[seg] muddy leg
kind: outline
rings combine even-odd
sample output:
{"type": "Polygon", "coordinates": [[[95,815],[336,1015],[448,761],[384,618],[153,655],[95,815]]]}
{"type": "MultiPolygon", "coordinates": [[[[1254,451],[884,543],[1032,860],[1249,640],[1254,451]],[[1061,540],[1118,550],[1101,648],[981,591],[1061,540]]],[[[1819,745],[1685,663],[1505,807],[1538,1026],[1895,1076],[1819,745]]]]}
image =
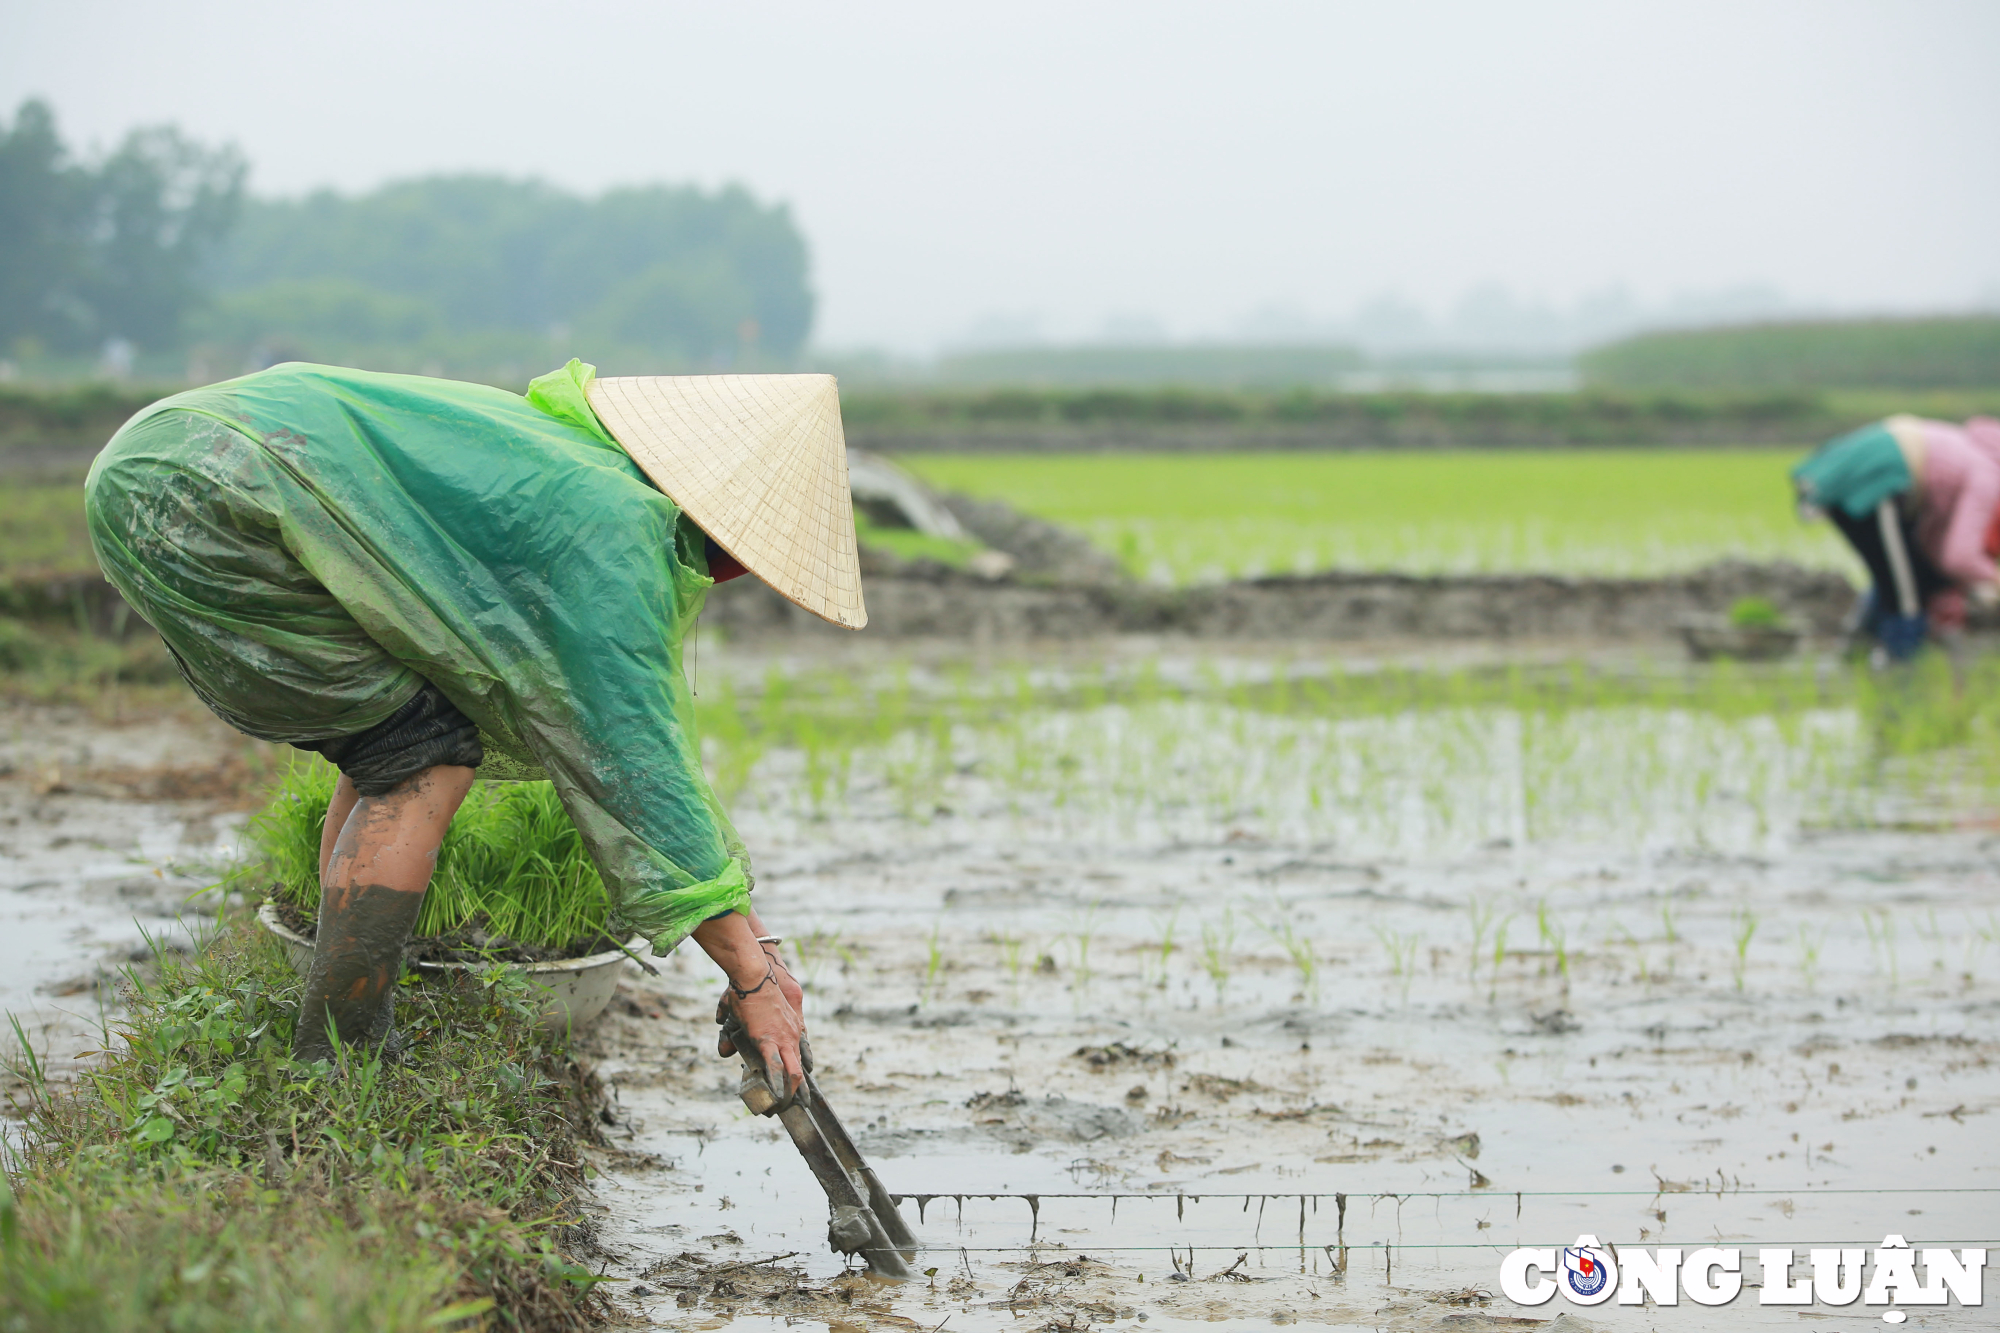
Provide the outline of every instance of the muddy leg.
{"type": "MultiPolygon", "coordinates": [[[[401,968],[403,948],[416,921],[445,830],[474,780],[473,768],[436,765],[382,796],[356,796],[326,858],[317,940],[293,1047],[294,1058],[311,1061],[332,1056],[329,1026],[344,1043],[375,1045],[387,1038],[393,1014],[393,987],[401,968]]],[[[344,777],[334,808],[352,788],[344,777]]]]}
{"type": "Polygon", "coordinates": [[[338,778],[336,790],[331,799],[324,823],[318,864],[320,880],[323,886],[327,879],[329,864],[339,837],[360,797],[350,778],[343,772],[338,778]]]}

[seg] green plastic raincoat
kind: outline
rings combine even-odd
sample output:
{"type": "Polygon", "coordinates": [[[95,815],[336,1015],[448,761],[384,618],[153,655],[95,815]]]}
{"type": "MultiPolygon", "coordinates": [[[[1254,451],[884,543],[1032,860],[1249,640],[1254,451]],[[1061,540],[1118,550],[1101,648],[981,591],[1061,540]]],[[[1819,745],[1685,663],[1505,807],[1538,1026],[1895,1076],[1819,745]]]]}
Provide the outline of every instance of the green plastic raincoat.
{"type": "Polygon", "coordinates": [[[320,740],[357,733],[382,722],[430,680],[480,727],[488,757],[481,776],[551,779],[606,882],[616,922],[669,950],[706,918],[748,905],[747,856],[702,773],[681,644],[709,589],[704,536],[604,431],[583,395],[594,369],[574,361],[518,394],[474,384],[292,363],[162,400],[128,421],[99,456],[85,484],[91,537],[106,577],[162,635],[202,700],[238,729],[270,741],[320,740]]]}

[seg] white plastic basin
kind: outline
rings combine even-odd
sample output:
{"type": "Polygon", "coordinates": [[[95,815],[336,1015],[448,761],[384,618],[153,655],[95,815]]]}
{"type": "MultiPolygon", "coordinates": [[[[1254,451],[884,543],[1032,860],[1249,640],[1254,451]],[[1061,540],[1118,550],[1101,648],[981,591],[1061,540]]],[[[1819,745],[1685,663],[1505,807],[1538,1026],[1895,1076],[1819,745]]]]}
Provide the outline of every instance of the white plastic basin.
{"type": "MultiPolygon", "coordinates": [[[[538,1024],[544,1031],[580,1030],[603,1012],[614,992],[620,972],[618,965],[629,961],[625,953],[614,950],[576,959],[507,965],[525,974],[531,985],[546,994],[538,1024]]],[[[285,925],[271,902],[265,902],[257,911],[258,922],[285,944],[292,963],[302,977],[309,971],[314,950],[313,943],[285,925]]],[[[477,971],[475,964],[421,961],[413,965],[419,972],[477,971]]],[[[626,946],[633,956],[647,958],[650,946],[643,937],[635,936],[626,946]]]]}

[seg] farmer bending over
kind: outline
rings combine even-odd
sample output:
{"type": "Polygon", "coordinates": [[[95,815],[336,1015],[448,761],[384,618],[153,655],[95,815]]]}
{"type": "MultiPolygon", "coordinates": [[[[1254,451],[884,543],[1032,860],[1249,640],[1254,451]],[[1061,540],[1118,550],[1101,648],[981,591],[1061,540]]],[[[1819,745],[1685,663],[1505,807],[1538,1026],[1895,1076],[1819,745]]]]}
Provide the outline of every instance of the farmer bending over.
{"type": "Polygon", "coordinates": [[[320,923],[292,1053],[305,1061],[390,1039],[394,987],[444,833],[475,777],[551,779],[607,886],[615,927],[642,932],[662,954],[691,934],[728,977],[723,999],[791,1093],[801,1078],[802,996],[750,902],[748,856],[703,776],[681,646],[713,581],[751,571],[796,604],[849,629],[865,625],[836,388],[827,375],[595,378],[593,368],[574,362],[533,382],[526,398],[482,385],[291,364],[164,399],[132,418],[98,457],[85,486],[91,537],[105,575],[162,636],[194,691],[219,717],[252,736],[319,752],[342,771],[322,835],[320,923]]]}
{"type": "Polygon", "coordinates": [[[1792,476],[1803,513],[1828,517],[1868,567],[1872,586],[1859,607],[1855,629],[1876,638],[1885,656],[1899,661],[1915,654],[1931,630],[1963,629],[1967,594],[1987,605],[2000,599],[2000,527],[1995,524],[2000,503],[2000,420],[1978,416],[1960,425],[1899,414],[1829,442],[1794,469],[1792,476]]]}

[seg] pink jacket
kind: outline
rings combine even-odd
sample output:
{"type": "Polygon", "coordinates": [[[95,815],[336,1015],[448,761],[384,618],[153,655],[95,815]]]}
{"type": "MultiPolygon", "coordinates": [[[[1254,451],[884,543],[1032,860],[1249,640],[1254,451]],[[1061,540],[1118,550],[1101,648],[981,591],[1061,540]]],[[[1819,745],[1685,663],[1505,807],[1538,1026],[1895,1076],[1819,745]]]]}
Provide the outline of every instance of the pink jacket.
{"type": "MultiPolygon", "coordinates": [[[[2000,504],[2000,420],[1978,416],[1961,425],[1926,419],[1893,419],[1892,430],[1902,425],[1919,445],[1918,487],[1920,510],[1916,528],[1918,542],[1942,572],[1961,585],[2000,581],[2000,568],[1984,551],[1984,538],[2000,504]]],[[[1899,440],[1905,437],[1905,430],[1897,430],[1899,440]]]]}

